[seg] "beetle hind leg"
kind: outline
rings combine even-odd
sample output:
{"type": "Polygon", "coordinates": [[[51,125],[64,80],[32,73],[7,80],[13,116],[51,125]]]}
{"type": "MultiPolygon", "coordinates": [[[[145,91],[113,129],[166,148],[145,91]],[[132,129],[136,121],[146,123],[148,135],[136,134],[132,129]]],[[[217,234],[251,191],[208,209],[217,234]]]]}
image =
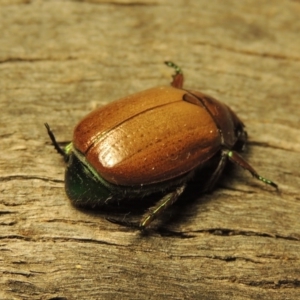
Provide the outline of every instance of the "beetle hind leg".
{"type": "Polygon", "coordinates": [[[139,229],[143,231],[150,225],[150,223],[160,215],[169,207],[176,202],[180,195],[182,194],[186,187],[186,184],[183,184],[183,185],[177,188],[173,191],[164,196],[161,200],[159,200],[155,207],[151,208],[145,215],[141,221],[139,225],[139,229]]]}
{"type": "Polygon", "coordinates": [[[249,171],[254,177],[268,185],[272,186],[278,190],[278,188],[277,184],[270,180],[266,178],[261,176],[250,166],[248,162],[244,160],[244,158],[240,156],[237,152],[233,151],[228,151],[228,154],[227,154],[230,161],[243,168],[249,171]]]}
{"type": "Polygon", "coordinates": [[[208,180],[205,184],[205,186],[203,189],[203,191],[211,191],[214,187],[221,175],[222,174],[228,160],[228,155],[227,151],[221,151],[221,157],[219,162],[216,168],[208,180]]]}
{"type": "Polygon", "coordinates": [[[151,223],[169,207],[176,202],[185,189],[187,184],[183,184],[183,185],[177,188],[173,191],[167,194],[157,202],[157,204],[146,213],[140,222],[141,223],[129,222],[131,221],[122,220],[111,218],[106,218],[109,222],[123,226],[138,229],[143,232],[146,232],[146,230],[151,223]]]}
{"type": "Polygon", "coordinates": [[[174,63],[170,61],[166,61],[165,63],[166,65],[175,69],[175,74],[171,77],[173,77],[173,81],[171,82],[171,86],[175,87],[176,88],[180,88],[180,90],[183,86],[184,78],[181,68],[179,67],[174,63]]]}

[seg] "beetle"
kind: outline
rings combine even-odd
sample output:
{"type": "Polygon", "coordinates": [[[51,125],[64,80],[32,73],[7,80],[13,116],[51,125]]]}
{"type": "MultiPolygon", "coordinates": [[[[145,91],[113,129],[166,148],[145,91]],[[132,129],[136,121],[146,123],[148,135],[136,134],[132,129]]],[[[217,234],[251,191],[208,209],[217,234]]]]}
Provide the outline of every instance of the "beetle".
{"type": "Polygon", "coordinates": [[[119,202],[125,199],[142,199],[144,196],[163,191],[164,195],[143,217],[137,227],[142,230],[146,229],[154,219],[161,214],[178,199],[192,179],[196,176],[197,172],[210,164],[213,160],[217,162],[205,183],[204,191],[212,190],[229,161],[247,170],[257,179],[277,189],[277,184],[259,175],[254,169],[238,152],[243,149],[247,138],[244,124],[228,106],[210,96],[197,91],[183,89],[184,76],[180,68],[172,62],[164,62],[170,67],[176,69],[171,85],[152,88],[123,98],[93,111],[80,121],[74,129],[72,142],[64,148],[60,147],[49,125],[45,123],[48,134],[57,152],[62,155],[67,164],[65,174],[65,188],[67,196],[77,206],[99,206],[114,202],[119,202]]]}

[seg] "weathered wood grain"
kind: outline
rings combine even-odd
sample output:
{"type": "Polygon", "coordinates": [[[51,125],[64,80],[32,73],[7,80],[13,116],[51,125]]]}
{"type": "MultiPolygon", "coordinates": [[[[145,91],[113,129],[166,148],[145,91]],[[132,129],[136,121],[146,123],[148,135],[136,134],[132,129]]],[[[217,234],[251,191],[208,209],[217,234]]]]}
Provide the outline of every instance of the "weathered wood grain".
{"type": "MultiPolygon", "coordinates": [[[[299,72],[300,68],[300,42],[300,1],[266,0],[158,1],[14,1],[0,0],[0,189],[0,299],[294,299],[298,299],[300,291],[300,100],[299,72]],[[51,145],[43,124],[48,121],[60,142],[71,141],[73,126],[90,110],[125,95],[158,85],[169,84],[172,71],[163,65],[163,60],[173,60],[183,68],[186,78],[185,86],[208,93],[230,105],[246,123],[249,136],[249,146],[244,156],[263,175],[277,182],[280,188],[279,193],[253,179],[243,170],[232,168],[212,194],[204,195],[187,205],[178,204],[160,224],[164,231],[154,231],[143,237],[139,232],[107,222],[104,217],[123,217],[124,214],[79,210],[71,206],[64,193],[63,182],[64,164],[51,145]],[[169,230],[174,234],[164,235],[169,230]]],[[[134,220],[140,217],[132,212],[134,220]]]]}

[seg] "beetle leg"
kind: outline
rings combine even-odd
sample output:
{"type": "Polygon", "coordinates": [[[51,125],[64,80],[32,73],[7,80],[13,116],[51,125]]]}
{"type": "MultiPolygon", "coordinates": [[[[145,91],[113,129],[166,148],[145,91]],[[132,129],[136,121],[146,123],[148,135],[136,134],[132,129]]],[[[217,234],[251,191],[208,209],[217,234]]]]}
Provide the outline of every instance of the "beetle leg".
{"type": "Polygon", "coordinates": [[[228,155],[229,160],[239,166],[247,170],[256,178],[261,181],[278,189],[278,188],[277,184],[268,179],[265,178],[261,176],[250,166],[248,162],[244,160],[244,158],[240,156],[237,152],[233,151],[229,151],[227,155],[228,155]]]}
{"type": "Polygon", "coordinates": [[[221,157],[217,167],[213,173],[210,177],[208,181],[205,185],[204,191],[208,191],[212,190],[216,183],[220,177],[224,169],[228,159],[228,155],[227,151],[223,151],[225,150],[221,151],[221,157]]]}
{"type": "Polygon", "coordinates": [[[50,138],[55,149],[59,154],[63,156],[65,161],[67,162],[68,161],[68,157],[69,157],[65,151],[61,148],[57,142],[55,137],[53,133],[48,124],[49,123],[46,123],[44,124],[47,130],[47,132],[50,138]]]}
{"type": "Polygon", "coordinates": [[[155,219],[161,214],[169,207],[176,202],[180,195],[182,194],[186,187],[186,184],[183,184],[183,185],[179,187],[174,191],[166,195],[160,200],[158,202],[154,208],[150,209],[150,210],[141,221],[139,225],[139,227],[142,231],[146,229],[154,219],[155,219]]]}
{"type": "Polygon", "coordinates": [[[166,65],[175,69],[175,74],[171,77],[173,77],[173,81],[171,82],[171,86],[175,87],[176,88],[180,88],[180,90],[183,86],[184,78],[181,68],[177,66],[177,65],[170,61],[166,61],[165,63],[166,65]]]}

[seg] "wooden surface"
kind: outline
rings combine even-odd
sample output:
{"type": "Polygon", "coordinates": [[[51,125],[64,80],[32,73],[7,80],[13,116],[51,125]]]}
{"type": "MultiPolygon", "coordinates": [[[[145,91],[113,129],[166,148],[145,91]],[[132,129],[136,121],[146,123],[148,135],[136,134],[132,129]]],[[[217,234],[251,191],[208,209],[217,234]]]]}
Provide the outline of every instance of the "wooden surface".
{"type": "Polygon", "coordinates": [[[300,1],[264,0],[131,1],[56,1],[0,0],[0,104],[1,108],[0,127],[0,299],[278,299],[299,299],[300,291],[300,98],[299,72],[300,68],[300,1]],[[263,175],[279,183],[279,193],[255,180],[245,171],[234,168],[221,180],[217,189],[186,205],[178,205],[170,211],[171,219],[163,221],[147,236],[143,236],[137,231],[108,222],[105,217],[124,217],[124,213],[83,211],[72,207],[64,192],[64,164],[51,145],[43,124],[48,121],[60,142],[70,141],[75,124],[93,108],[134,92],[170,82],[172,71],[163,64],[163,60],[172,60],[182,66],[186,77],[185,87],[208,93],[230,105],[245,122],[249,135],[249,145],[244,157],[263,175]],[[175,234],[166,235],[161,233],[169,231],[175,234]]]}

